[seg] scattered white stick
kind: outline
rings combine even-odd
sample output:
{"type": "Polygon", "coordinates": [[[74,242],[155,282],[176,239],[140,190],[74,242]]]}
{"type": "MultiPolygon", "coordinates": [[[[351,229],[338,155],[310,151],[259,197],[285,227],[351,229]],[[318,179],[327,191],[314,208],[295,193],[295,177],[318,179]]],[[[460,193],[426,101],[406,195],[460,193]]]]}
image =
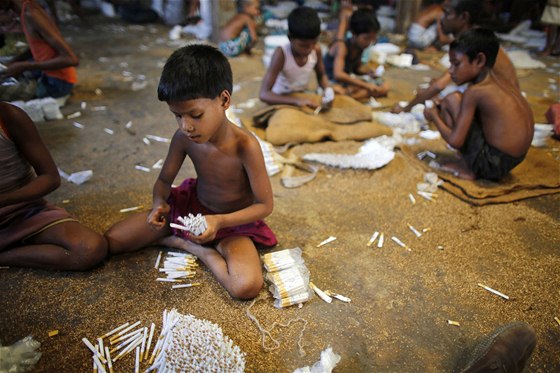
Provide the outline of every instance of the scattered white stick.
{"type": "Polygon", "coordinates": [[[309,285],[320,298],[324,301],[328,303],[332,303],[332,298],[326,294],[320,289],[311,282],[309,282],[309,285]]]}
{"type": "Polygon", "coordinates": [[[113,373],[112,361],[110,356],[110,352],[108,346],[105,346],[105,355],[107,360],[108,368],[110,372],[111,373],[113,373]]]}
{"type": "Polygon", "coordinates": [[[124,328],[126,328],[129,324],[127,321],[126,323],[114,329],[107,333],[98,338],[105,338],[123,329],[124,328]]]}
{"type": "MultiPolygon", "coordinates": [[[[139,373],[140,371],[140,347],[136,347],[135,365],[135,373],[139,373]]],[[[144,339],[143,340],[144,342],[144,339]]]]}
{"type": "Polygon", "coordinates": [[[143,206],[133,206],[135,207],[124,208],[119,211],[122,213],[124,213],[133,211],[143,208],[143,206]]]}
{"type": "Polygon", "coordinates": [[[418,237],[419,237],[423,234],[420,232],[411,225],[407,223],[407,225],[412,232],[418,237]]]}
{"type": "Polygon", "coordinates": [[[82,338],[83,343],[89,348],[94,355],[94,356],[98,357],[101,362],[106,363],[106,360],[101,356],[99,352],[91,343],[87,338],[82,338]]]}
{"type": "Polygon", "coordinates": [[[396,237],[394,236],[392,236],[391,239],[400,246],[404,248],[407,248],[406,244],[405,244],[396,237]]]}
{"type": "Polygon", "coordinates": [[[379,235],[379,232],[377,231],[375,231],[368,242],[367,245],[369,247],[373,244],[379,235]]]}
{"type": "Polygon", "coordinates": [[[316,247],[320,247],[336,240],[336,237],[332,236],[329,237],[317,245],[316,247]]]}
{"type": "Polygon", "coordinates": [[[108,128],[104,128],[104,132],[109,133],[107,134],[113,135],[114,133],[114,131],[113,130],[108,128]]]}
{"type": "MultiPolygon", "coordinates": [[[[117,335],[117,336],[121,336],[125,334],[132,329],[140,324],[140,321],[138,321],[131,325],[130,325],[124,329],[118,332],[117,335]]],[[[113,338],[111,339],[115,339],[117,338],[113,338]]]]}
{"type": "Polygon", "coordinates": [[[382,248],[383,247],[384,239],[384,233],[381,233],[377,246],[378,248],[382,248]]]}
{"type": "Polygon", "coordinates": [[[155,328],[155,324],[153,322],[150,327],[150,329],[149,336],[143,359],[144,357],[144,360],[148,359],[150,347],[151,347],[152,340],[154,333],[155,328]]]}
{"type": "Polygon", "coordinates": [[[105,358],[104,351],[103,339],[101,338],[99,338],[97,339],[99,348],[100,355],[104,358],[105,358]]]}
{"type": "Polygon", "coordinates": [[[106,370],[105,370],[103,365],[100,360],[99,356],[93,356],[93,358],[94,362],[97,367],[99,373],[106,373],[106,370]]]}
{"type": "Polygon", "coordinates": [[[154,267],[156,269],[158,269],[162,256],[162,251],[159,251],[154,267]]]}
{"type": "Polygon", "coordinates": [[[172,285],[172,289],[185,288],[187,288],[195,286],[199,286],[202,284],[198,283],[192,283],[188,284],[184,284],[172,285]]]}
{"type": "Polygon", "coordinates": [[[152,169],[139,165],[135,165],[135,169],[138,170],[146,172],[150,172],[151,170],[152,169]]]}
{"type": "Polygon", "coordinates": [[[145,137],[151,140],[166,143],[170,143],[170,139],[163,137],[151,135],[146,135],[145,137]]]}
{"type": "Polygon", "coordinates": [[[416,199],[414,197],[410,192],[408,195],[410,200],[412,204],[415,204],[416,203],[416,199]]]}
{"type": "Polygon", "coordinates": [[[85,126],[77,122],[73,122],[73,126],[75,126],[77,128],[81,129],[85,128],[85,126]]]}
{"type": "Polygon", "coordinates": [[[509,297],[506,295],[502,293],[487,286],[480,283],[478,283],[478,287],[479,286],[490,292],[503,298],[507,300],[509,300],[509,297]]]}
{"type": "Polygon", "coordinates": [[[67,116],[66,118],[68,119],[72,119],[77,118],[81,116],[81,112],[79,111],[74,113],[73,113],[67,116]]]}

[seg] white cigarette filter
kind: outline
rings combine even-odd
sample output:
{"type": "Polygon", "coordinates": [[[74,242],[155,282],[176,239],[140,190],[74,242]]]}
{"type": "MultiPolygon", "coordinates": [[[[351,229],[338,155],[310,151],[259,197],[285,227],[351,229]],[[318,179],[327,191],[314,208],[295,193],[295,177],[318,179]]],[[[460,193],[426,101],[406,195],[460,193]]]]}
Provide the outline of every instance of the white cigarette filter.
{"type": "Polygon", "coordinates": [[[509,300],[509,296],[506,295],[500,292],[485,285],[480,283],[478,283],[478,287],[479,286],[490,292],[503,298],[507,300],[509,300]]]}
{"type": "Polygon", "coordinates": [[[372,246],[372,245],[375,241],[379,235],[379,232],[377,231],[375,231],[371,237],[367,244],[368,247],[372,246]]]}
{"type": "Polygon", "coordinates": [[[309,285],[314,292],[324,301],[328,303],[332,303],[332,298],[316,286],[311,282],[310,281],[309,285]]]}
{"type": "Polygon", "coordinates": [[[384,243],[384,233],[381,233],[379,238],[377,246],[378,248],[382,248],[384,243]]]}
{"type": "Polygon", "coordinates": [[[335,236],[331,236],[329,237],[317,245],[317,247],[320,247],[336,240],[336,238],[335,236]]]}

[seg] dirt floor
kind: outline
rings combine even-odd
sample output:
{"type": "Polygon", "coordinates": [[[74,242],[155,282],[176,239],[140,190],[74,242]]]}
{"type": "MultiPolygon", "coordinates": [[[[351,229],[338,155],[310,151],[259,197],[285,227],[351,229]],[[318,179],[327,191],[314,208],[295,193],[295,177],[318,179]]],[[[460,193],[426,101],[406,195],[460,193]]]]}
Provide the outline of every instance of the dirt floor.
{"type": "MultiPolygon", "coordinates": [[[[560,317],[560,194],[506,204],[474,207],[445,192],[434,202],[420,200],[413,206],[407,196],[423,178],[423,172],[399,153],[387,167],[374,171],[353,171],[322,167],[316,179],[303,187],[288,190],[280,184],[278,175],[271,178],[275,197],[275,211],[266,219],[279,238],[278,249],[300,247],[314,283],[323,289],[330,289],[353,299],[351,303],[325,303],[316,296],[301,308],[275,309],[269,292],[263,289],[252,311],[265,328],[300,317],[308,321],[302,338],[305,356],[299,356],[297,341],[304,323],[298,322],[271,332],[280,342],[280,348],[265,353],[257,326],[245,315],[250,302],[232,300],[203,265],[195,278],[203,286],[172,291],[170,284],[155,282],[157,248],[110,258],[97,269],[83,273],[67,273],[11,268],[0,271],[0,340],[8,345],[30,334],[41,342],[42,357],[35,372],[86,372],[92,369],[91,355],[81,341],[84,336],[91,340],[125,322],[160,323],[163,309],[173,309],[215,322],[246,354],[246,372],[289,372],[317,361],[321,351],[330,346],[342,357],[334,372],[453,372],[463,355],[477,340],[500,325],[517,320],[530,323],[538,334],[538,343],[528,370],[536,372],[560,372],[560,327],[553,318],[560,317]],[[387,240],[382,250],[365,246],[374,229],[410,242],[410,252],[387,240]],[[512,297],[509,302],[476,286],[479,281],[512,297]],[[408,229],[406,223],[432,230],[417,240],[408,229]],[[317,249],[317,244],[332,234],[338,240],[317,249]],[[60,335],[49,339],[46,332],[58,328],[60,335]],[[460,326],[448,325],[447,320],[459,321],[460,326]]],[[[37,124],[59,167],[68,173],[89,169],[93,170],[93,179],[80,186],[65,182],[48,199],[63,206],[87,225],[101,232],[128,215],[119,209],[142,205],[146,211],[151,206],[151,189],[158,172],[136,171],[135,165],[150,166],[166,155],[167,144],[155,142],[148,146],[141,140],[148,134],[171,138],[176,125],[165,104],[157,100],[156,89],[161,66],[176,46],[167,41],[168,28],[160,25],[140,27],[92,16],[90,27],[66,25],[62,28],[81,59],[79,70],[80,83],[63,111],[65,116],[81,110],[81,117],[37,124]],[[143,74],[148,85],[142,90],[132,91],[133,81],[140,82],[143,74]],[[75,120],[85,126],[81,130],[72,125],[75,120]],[[113,136],[104,131],[104,127],[114,130],[113,136]],[[131,120],[131,132],[124,127],[131,120]],[[93,110],[106,105],[105,111],[93,110]]],[[[234,95],[234,104],[256,97],[264,70],[260,55],[233,59],[234,80],[241,88],[234,95]]],[[[555,75],[544,70],[520,72],[520,84],[531,102],[537,122],[544,122],[544,112],[553,99],[541,97],[555,75]]],[[[411,92],[426,76],[435,77],[441,70],[422,72],[387,68],[387,78],[394,90],[382,103],[389,105],[411,97],[411,92]]],[[[133,371],[133,356],[119,362],[116,371],[133,371]]],[[[547,148],[558,158],[560,143],[550,140],[547,148]]],[[[195,174],[187,161],[178,180],[195,174]]],[[[328,150],[332,144],[307,145],[306,150],[328,150]]],[[[550,66],[560,60],[549,58],[542,60],[550,66]]],[[[441,54],[421,56],[425,59],[437,59],[441,54]]],[[[549,170],[560,174],[560,167],[549,170]]]]}

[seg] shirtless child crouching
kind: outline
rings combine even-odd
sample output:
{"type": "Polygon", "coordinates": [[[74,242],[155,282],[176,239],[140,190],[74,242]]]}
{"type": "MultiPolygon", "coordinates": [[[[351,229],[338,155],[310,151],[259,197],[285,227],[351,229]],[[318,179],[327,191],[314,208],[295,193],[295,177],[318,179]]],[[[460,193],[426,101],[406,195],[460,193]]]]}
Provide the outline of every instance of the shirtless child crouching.
{"type": "Polygon", "coordinates": [[[531,143],[534,131],[534,122],[533,115],[528,103],[514,84],[497,78],[492,68],[499,50],[499,42],[492,31],[484,29],[471,29],[463,34],[450,45],[449,57],[451,65],[449,71],[452,80],[458,85],[470,83],[464,94],[456,92],[444,97],[439,111],[436,107],[424,109],[425,118],[434,123],[447,143],[460,152],[461,162],[442,165],[443,168],[462,178],[498,180],[505,176],[525,158],[531,143]]]}

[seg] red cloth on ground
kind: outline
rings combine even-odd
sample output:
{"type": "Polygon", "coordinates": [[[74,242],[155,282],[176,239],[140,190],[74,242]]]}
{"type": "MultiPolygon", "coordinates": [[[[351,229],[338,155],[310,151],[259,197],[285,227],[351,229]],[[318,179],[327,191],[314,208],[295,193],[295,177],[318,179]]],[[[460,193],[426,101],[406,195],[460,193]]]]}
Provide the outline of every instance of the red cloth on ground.
{"type": "MultiPolygon", "coordinates": [[[[199,213],[203,215],[214,215],[216,213],[203,206],[199,200],[196,191],[197,179],[188,178],[178,187],[172,188],[168,202],[170,206],[170,218],[171,222],[177,222],[178,216],[185,216],[191,213],[195,215],[199,213]]],[[[228,237],[242,236],[246,236],[252,239],[254,243],[260,246],[270,247],[277,244],[277,240],[273,232],[262,220],[233,227],[228,227],[220,229],[216,234],[215,241],[216,242],[228,237]]],[[[173,234],[184,239],[188,239],[188,233],[184,231],[172,228],[173,234]]]]}

